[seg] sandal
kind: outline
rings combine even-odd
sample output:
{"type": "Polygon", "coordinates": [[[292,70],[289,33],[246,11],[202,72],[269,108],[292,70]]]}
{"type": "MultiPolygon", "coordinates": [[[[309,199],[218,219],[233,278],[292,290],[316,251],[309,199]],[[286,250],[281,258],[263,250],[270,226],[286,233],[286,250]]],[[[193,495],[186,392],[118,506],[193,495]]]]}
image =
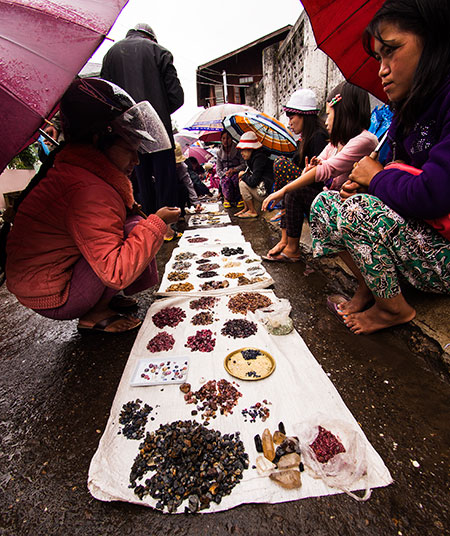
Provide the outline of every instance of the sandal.
{"type": "Polygon", "coordinates": [[[79,332],[100,331],[106,333],[122,333],[134,330],[140,326],[142,322],[140,319],[135,318],[125,315],[121,314],[117,314],[106,318],[98,322],[92,326],[85,326],[78,324],[77,328],[79,332]],[[131,327],[124,329],[116,331],[112,331],[107,329],[108,327],[122,319],[126,319],[130,321],[134,321],[134,323],[131,327]]]}
{"type": "Polygon", "coordinates": [[[170,242],[178,239],[182,237],[183,233],[179,232],[175,232],[173,236],[170,238],[164,238],[164,242],[170,242]]]}
{"type": "Polygon", "coordinates": [[[224,201],[223,203],[223,207],[226,208],[231,208],[231,203],[228,201],[224,201]]]}
{"type": "Polygon", "coordinates": [[[238,202],[236,206],[238,208],[244,208],[245,205],[243,200],[242,200],[238,202]]]}

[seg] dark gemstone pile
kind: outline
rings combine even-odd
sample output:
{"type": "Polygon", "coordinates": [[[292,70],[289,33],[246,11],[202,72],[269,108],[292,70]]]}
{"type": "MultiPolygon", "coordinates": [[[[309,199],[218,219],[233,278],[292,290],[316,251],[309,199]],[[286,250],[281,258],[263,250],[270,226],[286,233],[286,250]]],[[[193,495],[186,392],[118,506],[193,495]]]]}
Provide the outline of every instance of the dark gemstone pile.
{"type": "Polygon", "coordinates": [[[252,406],[241,411],[246,423],[249,419],[249,422],[254,423],[258,417],[264,422],[269,418],[270,414],[270,410],[267,406],[268,402],[267,400],[263,400],[262,402],[258,402],[252,406]]]}
{"type": "Polygon", "coordinates": [[[225,415],[232,414],[234,406],[238,403],[239,399],[242,395],[231,383],[224,379],[218,381],[214,380],[210,380],[206,383],[196,392],[189,391],[183,396],[187,404],[197,404],[197,411],[201,411],[201,416],[205,421],[205,425],[212,418],[216,418],[216,412],[219,411],[221,415],[225,415]]]}
{"type": "Polygon", "coordinates": [[[117,434],[122,434],[128,439],[143,439],[145,426],[148,419],[148,414],[154,409],[145,403],[141,409],[142,400],[136,398],[136,401],[130,401],[123,405],[119,418],[119,423],[123,425],[123,428],[117,434]]]}
{"type": "Polygon", "coordinates": [[[231,248],[227,246],[226,246],[221,250],[221,254],[225,256],[238,255],[243,253],[244,251],[241,247],[233,248],[231,248]]]}
{"type": "Polygon", "coordinates": [[[164,331],[154,336],[147,344],[147,349],[153,353],[163,351],[167,351],[172,349],[175,343],[175,340],[173,336],[164,331]]]}
{"type": "Polygon", "coordinates": [[[188,239],[188,242],[191,243],[199,243],[207,241],[208,239],[204,237],[195,237],[188,239]]]}
{"type": "Polygon", "coordinates": [[[198,271],[205,272],[211,270],[215,270],[220,267],[219,264],[215,263],[208,263],[208,262],[198,266],[197,269],[198,271]]]}
{"type": "Polygon", "coordinates": [[[228,301],[228,308],[234,313],[239,313],[246,314],[248,310],[255,312],[257,309],[266,307],[272,304],[272,302],[268,296],[258,293],[247,293],[243,292],[235,295],[228,301]]]}
{"type": "Polygon", "coordinates": [[[210,271],[206,271],[199,274],[197,274],[197,277],[206,279],[218,276],[218,274],[216,271],[208,270],[210,271]]]}
{"type": "Polygon", "coordinates": [[[233,319],[225,322],[224,326],[221,331],[222,335],[228,336],[234,338],[245,338],[249,337],[253,335],[257,332],[257,325],[250,321],[243,319],[233,319]]]}
{"type": "Polygon", "coordinates": [[[141,500],[148,495],[157,501],[156,508],[162,510],[166,508],[171,513],[176,511],[187,498],[185,513],[192,513],[208,508],[212,502],[219,504],[224,496],[229,495],[242,478],[244,470],[248,468],[248,457],[238,433],[221,435],[219,431],[209,429],[193,421],[176,421],[169,424],[161,425],[156,431],[147,433],[145,440],[139,445],[139,455],[135,458],[130,475],[130,486],[141,500]],[[142,484],[137,484],[137,480],[143,478],[148,471],[156,472],[142,484]]]}

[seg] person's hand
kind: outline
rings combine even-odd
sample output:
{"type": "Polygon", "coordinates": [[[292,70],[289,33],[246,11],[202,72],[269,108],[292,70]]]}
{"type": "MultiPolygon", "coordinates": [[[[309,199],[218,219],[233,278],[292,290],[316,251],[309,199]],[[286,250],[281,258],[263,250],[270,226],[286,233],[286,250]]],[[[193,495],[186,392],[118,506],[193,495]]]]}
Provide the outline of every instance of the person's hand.
{"type": "Polygon", "coordinates": [[[262,209],[263,211],[267,210],[267,207],[271,201],[278,201],[282,199],[284,197],[284,193],[283,189],[281,189],[275,192],[274,192],[265,198],[262,204],[262,209]]]}
{"type": "Polygon", "coordinates": [[[317,157],[315,156],[310,159],[309,161],[308,157],[305,157],[305,164],[304,168],[302,172],[302,175],[307,172],[321,163],[321,160],[317,157]]]}
{"type": "Polygon", "coordinates": [[[200,203],[196,205],[195,206],[195,211],[196,213],[200,213],[201,212],[203,208],[201,203],[200,203]]]}
{"type": "Polygon", "coordinates": [[[160,217],[166,224],[171,224],[177,222],[179,218],[181,213],[181,209],[177,207],[162,207],[156,212],[156,216],[160,217]]]}
{"type": "Polygon", "coordinates": [[[245,173],[245,171],[240,171],[238,175],[239,180],[242,180],[242,177],[245,173]]]}
{"type": "Polygon", "coordinates": [[[340,192],[340,196],[342,200],[345,200],[354,195],[358,193],[363,193],[367,192],[367,189],[356,182],[349,180],[347,180],[342,186],[340,192]]]}
{"type": "Polygon", "coordinates": [[[377,173],[383,169],[383,165],[378,162],[367,156],[365,156],[358,162],[354,164],[351,174],[349,176],[350,180],[357,183],[363,187],[368,188],[372,179],[377,173]]]}

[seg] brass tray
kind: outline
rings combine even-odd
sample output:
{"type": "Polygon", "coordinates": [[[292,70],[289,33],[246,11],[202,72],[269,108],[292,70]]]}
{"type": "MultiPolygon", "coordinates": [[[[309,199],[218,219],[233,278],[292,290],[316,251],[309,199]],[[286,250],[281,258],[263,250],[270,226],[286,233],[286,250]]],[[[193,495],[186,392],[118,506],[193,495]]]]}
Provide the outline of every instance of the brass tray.
{"type": "Polygon", "coordinates": [[[267,352],[261,349],[247,347],[233,351],[225,357],[224,364],[225,370],[232,376],[242,380],[255,381],[266,378],[274,372],[276,365],[274,358],[267,352]],[[255,358],[257,359],[245,360],[241,352],[246,350],[256,350],[261,353],[255,358]],[[254,374],[249,374],[249,372],[254,374]]]}

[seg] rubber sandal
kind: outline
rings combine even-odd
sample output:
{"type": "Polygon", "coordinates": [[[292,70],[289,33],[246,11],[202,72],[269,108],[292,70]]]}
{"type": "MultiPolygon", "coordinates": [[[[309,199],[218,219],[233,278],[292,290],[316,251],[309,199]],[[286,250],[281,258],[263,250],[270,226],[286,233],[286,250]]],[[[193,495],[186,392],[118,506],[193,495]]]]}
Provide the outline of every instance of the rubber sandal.
{"type": "Polygon", "coordinates": [[[100,331],[104,333],[110,333],[114,334],[123,333],[135,330],[137,328],[141,325],[142,321],[138,319],[133,319],[136,321],[134,326],[130,327],[130,328],[118,331],[108,331],[106,328],[118,321],[122,319],[126,319],[131,320],[130,316],[120,314],[116,314],[102,320],[98,322],[93,326],[86,326],[78,325],[77,330],[81,332],[100,331]]]}
{"type": "Polygon", "coordinates": [[[242,200],[238,202],[236,206],[238,208],[244,208],[245,204],[244,205],[244,200],[243,202],[242,200]]]}
{"type": "Polygon", "coordinates": [[[342,295],[337,294],[335,295],[331,295],[327,297],[326,306],[329,312],[331,312],[341,323],[345,325],[343,316],[339,314],[339,310],[338,308],[339,304],[346,302],[350,299],[342,295]]]}
{"type": "Polygon", "coordinates": [[[279,211],[274,217],[269,220],[270,222],[275,223],[280,222],[282,218],[285,214],[285,212],[283,211],[279,211]]]}
{"type": "Polygon", "coordinates": [[[256,215],[251,215],[253,214],[248,215],[244,213],[237,216],[238,218],[247,219],[251,219],[256,218],[258,217],[257,213],[256,215]]]}
{"type": "Polygon", "coordinates": [[[180,232],[176,232],[171,238],[164,238],[164,242],[170,242],[178,239],[182,237],[183,233],[180,232]]]}
{"type": "Polygon", "coordinates": [[[298,258],[291,258],[282,252],[278,255],[270,255],[262,256],[262,259],[271,262],[292,263],[296,263],[300,261],[300,257],[298,258]]]}
{"type": "Polygon", "coordinates": [[[223,203],[223,207],[226,208],[231,208],[231,203],[227,201],[224,201],[223,203]]]}
{"type": "Polygon", "coordinates": [[[137,302],[134,298],[128,297],[120,294],[116,294],[118,295],[113,296],[109,303],[109,308],[119,312],[125,312],[137,308],[137,302]]]}

